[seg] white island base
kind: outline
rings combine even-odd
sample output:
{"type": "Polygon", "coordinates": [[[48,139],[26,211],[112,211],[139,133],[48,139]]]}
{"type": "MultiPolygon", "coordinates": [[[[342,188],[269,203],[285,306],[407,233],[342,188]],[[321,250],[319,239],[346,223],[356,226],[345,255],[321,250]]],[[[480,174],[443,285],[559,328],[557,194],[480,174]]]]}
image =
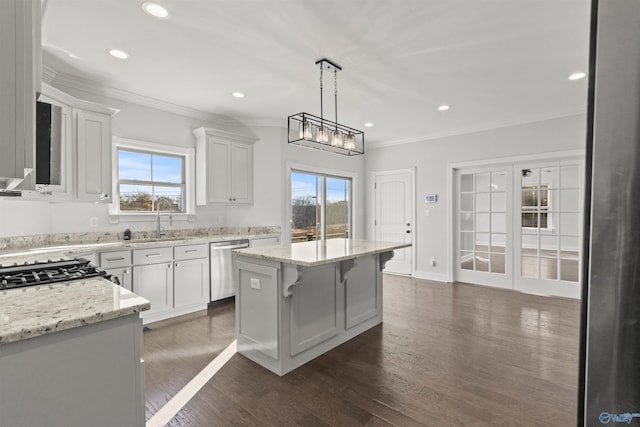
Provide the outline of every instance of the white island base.
{"type": "Polygon", "coordinates": [[[236,332],[238,352],[248,358],[279,375],[283,375],[382,322],[382,270],[386,262],[393,257],[393,249],[409,246],[404,244],[336,239],[331,243],[307,242],[275,247],[244,249],[234,253],[234,277],[236,284],[236,332]],[[316,260],[308,260],[306,249],[313,249],[316,245],[316,260]],[[343,249],[342,253],[331,251],[336,248],[343,249]]]}

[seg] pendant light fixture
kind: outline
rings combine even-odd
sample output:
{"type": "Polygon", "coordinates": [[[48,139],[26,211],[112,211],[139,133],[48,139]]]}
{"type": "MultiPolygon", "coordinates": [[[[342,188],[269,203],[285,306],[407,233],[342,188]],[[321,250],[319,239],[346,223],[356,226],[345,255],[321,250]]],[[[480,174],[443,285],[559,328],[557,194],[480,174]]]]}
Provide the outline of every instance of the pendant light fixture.
{"type": "Polygon", "coordinates": [[[343,69],[339,66],[327,59],[322,59],[315,62],[320,67],[320,117],[302,112],[288,117],[288,143],[332,152],[350,156],[364,154],[364,132],[338,123],[337,110],[337,72],[343,69]],[[334,100],[335,122],[324,118],[323,97],[323,80],[325,71],[333,72],[334,90],[334,100]]]}

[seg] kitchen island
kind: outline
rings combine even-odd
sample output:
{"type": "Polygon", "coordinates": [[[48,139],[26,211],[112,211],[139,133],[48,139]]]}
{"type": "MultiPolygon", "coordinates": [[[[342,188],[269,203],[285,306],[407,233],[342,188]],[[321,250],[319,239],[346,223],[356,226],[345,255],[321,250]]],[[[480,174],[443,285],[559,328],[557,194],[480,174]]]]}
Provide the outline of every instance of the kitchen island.
{"type": "Polygon", "coordinates": [[[238,352],[257,363],[279,375],[283,375],[382,322],[382,271],[386,262],[392,258],[394,250],[410,246],[410,244],[348,239],[325,240],[234,250],[234,279],[236,287],[236,332],[238,352]]]}
{"type": "MultiPolygon", "coordinates": [[[[80,279],[9,289],[0,289],[0,403],[0,426],[71,426],[80,425],[103,426],[145,426],[143,348],[141,311],[149,309],[149,301],[101,277],[88,277],[80,279]]],[[[50,259],[67,261],[69,257],[60,253],[47,253],[44,259],[42,255],[0,256],[0,264],[10,266],[16,263],[44,262],[50,259]]]]}

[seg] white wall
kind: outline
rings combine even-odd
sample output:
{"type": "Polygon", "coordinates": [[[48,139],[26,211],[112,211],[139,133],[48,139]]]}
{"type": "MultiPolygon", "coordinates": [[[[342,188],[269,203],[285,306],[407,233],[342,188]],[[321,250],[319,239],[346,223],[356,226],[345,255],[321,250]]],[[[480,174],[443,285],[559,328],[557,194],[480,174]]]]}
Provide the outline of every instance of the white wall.
{"type": "MultiPolygon", "coordinates": [[[[314,166],[354,172],[360,176],[359,196],[357,201],[361,218],[364,204],[364,160],[360,157],[349,158],[315,150],[292,146],[286,142],[286,127],[248,127],[228,121],[223,123],[169,112],[66,87],[57,87],[76,98],[103,104],[121,110],[113,117],[112,134],[124,138],[184,147],[196,147],[192,130],[201,126],[210,127],[257,137],[254,149],[254,204],[250,206],[196,206],[195,222],[174,221],[173,228],[280,225],[285,233],[288,205],[285,200],[287,179],[284,165],[289,161],[314,166]]],[[[133,230],[151,230],[155,228],[155,220],[150,217],[147,221],[110,223],[108,205],[91,203],[34,201],[6,198],[0,198],[0,237],[61,233],[112,231],[122,231],[127,227],[133,230]],[[91,217],[98,218],[98,227],[89,227],[91,217]]],[[[364,222],[359,220],[358,234],[364,236],[364,222]]]]}
{"type": "MultiPolygon", "coordinates": [[[[417,264],[414,268],[416,276],[441,280],[447,280],[449,268],[449,249],[446,244],[449,232],[447,222],[449,197],[447,179],[448,165],[454,163],[496,159],[514,156],[532,155],[560,151],[584,149],[586,138],[586,115],[573,116],[430,140],[408,144],[370,149],[366,155],[366,173],[368,178],[372,172],[416,167],[416,222],[414,230],[416,234],[416,254],[417,264]],[[424,203],[425,194],[438,194],[437,203],[428,205],[424,203]],[[436,267],[431,266],[430,257],[436,257],[436,267]],[[425,216],[426,208],[430,209],[431,215],[425,216]]],[[[373,211],[365,216],[368,239],[372,237],[373,211]]],[[[373,189],[371,181],[366,184],[367,204],[372,202],[373,189]]]]}

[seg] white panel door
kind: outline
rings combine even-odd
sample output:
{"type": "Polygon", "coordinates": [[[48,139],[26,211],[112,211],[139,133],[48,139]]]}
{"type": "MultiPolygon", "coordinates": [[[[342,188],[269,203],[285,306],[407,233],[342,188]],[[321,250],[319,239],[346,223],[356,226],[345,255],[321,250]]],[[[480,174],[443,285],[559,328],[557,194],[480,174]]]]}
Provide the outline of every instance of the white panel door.
{"type": "MultiPolygon", "coordinates": [[[[412,243],[413,223],[413,195],[412,184],[413,178],[410,170],[396,173],[378,173],[375,177],[375,239],[381,241],[408,243],[412,243]]],[[[394,250],[394,257],[386,263],[385,272],[404,274],[412,274],[412,247],[394,250]]]]}
{"type": "Polygon", "coordinates": [[[512,265],[511,208],[511,168],[498,167],[489,169],[466,169],[458,170],[456,176],[456,213],[455,217],[456,231],[456,280],[459,281],[508,288],[512,288],[512,265]]]}

